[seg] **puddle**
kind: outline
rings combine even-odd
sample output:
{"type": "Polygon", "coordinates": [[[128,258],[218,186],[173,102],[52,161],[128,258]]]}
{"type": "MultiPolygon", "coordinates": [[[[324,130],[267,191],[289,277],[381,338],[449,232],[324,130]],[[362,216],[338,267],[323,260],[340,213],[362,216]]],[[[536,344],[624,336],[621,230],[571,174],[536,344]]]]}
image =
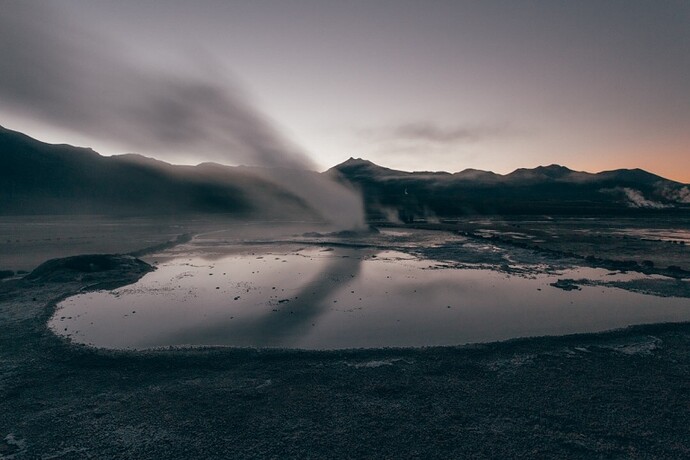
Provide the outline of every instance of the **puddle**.
{"type": "Polygon", "coordinates": [[[158,259],[157,269],[132,285],[111,291],[101,291],[77,295],[61,302],[49,325],[53,331],[76,342],[100,347],[141,349],[172,346],[291,347],[309,349],[451,345],[500,340],[518,337],[600,331],[634,324],[690,320],[690,300],[681,298],[661,298],[610,287],[584,285],[568,291],[552,286],[562,279],[629,280],[639,274],[612,274],[606,270],[583,268],[525,277],[484,269],[456,269],[436,260],[419,258],[401,251],[364,248],[282,245],[278,246],[250,245],[206,257],[194,252],[158,259]]]}
{"type": "Polygon", "coordinates": [[[686,244],[690,244],[690,231],[679,229],[646,229],[625,229],[617,231],[616,233],[623,236],[639,238],[654,241],[659,241],[672,242],[686,244]]]}

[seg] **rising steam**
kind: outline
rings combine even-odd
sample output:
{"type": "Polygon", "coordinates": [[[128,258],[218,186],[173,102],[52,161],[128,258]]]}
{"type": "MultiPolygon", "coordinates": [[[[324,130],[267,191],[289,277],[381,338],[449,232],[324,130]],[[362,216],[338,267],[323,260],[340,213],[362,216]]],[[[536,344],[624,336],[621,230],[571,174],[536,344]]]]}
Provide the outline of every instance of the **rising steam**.
{"type": "MultiPolygon", "coordinates": [[[[4,2],[0,16],[0,60],[4,68],[0,75],[0,103],[2,108],[65,129],[122,146],[130,150],[162,157],[191,156],[205,160],[297,170],[313,169],[314,164],[304,152],[284,138],[227,76],[215,71],[202,73],[161,68],[134,60],[115,42],[80,24],[71,23],[62,10],[47,2],[4,2]]],[[[280,185],[304,200],[327,220],[340,227],[357,227],[363,224],[362,200],[349,188],[311,174],[301,174],[298,181],[281,180],[280,185]]],[[[190,61],[185,69],[197,69],[198,64],[190,61]]]]}

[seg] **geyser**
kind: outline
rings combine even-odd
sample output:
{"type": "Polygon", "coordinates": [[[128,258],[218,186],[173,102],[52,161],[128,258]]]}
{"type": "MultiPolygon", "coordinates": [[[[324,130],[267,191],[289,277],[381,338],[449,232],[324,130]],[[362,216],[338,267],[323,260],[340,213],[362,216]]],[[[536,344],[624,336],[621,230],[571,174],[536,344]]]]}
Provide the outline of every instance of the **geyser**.
{"type": "Polygon", "coordinates": [[[182,157],[267,167],[262,176],[273,179],[289,192],[299,197],[328,221],[339,228],[360,227],[363,223],[363,207],[360,196],[348,187],[316,174],[299,174],[295,172],[313,170],[315,165],[304,152],[286,139],[216,63],[205,61],[202,67],[196,59],[176,53],[175,68],[134,59],[125,47],[87,25],[72,21],[63,7],[43,2],[8,2],[0,16],[0,60],[4,63],[0,78],[0,104],[5,110],[127,149],[160,157],[182,157]]]}

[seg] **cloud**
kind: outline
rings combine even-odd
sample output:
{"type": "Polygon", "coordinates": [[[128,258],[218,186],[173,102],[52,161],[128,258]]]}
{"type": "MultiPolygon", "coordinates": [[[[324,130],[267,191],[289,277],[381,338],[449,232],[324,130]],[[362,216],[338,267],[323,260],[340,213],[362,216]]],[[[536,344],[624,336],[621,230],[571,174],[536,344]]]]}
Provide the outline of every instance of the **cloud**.
{"type": "Polygon", "coordinates": [[[471,143],[505,137],[514,134],[513,130],[506,125],[467,125],[443,126],[428,122],[412,122],[383,128],[363,130],[363,134],[370,139],[397,142],[407,142],[431,144],[450,144],[471,143]]]}

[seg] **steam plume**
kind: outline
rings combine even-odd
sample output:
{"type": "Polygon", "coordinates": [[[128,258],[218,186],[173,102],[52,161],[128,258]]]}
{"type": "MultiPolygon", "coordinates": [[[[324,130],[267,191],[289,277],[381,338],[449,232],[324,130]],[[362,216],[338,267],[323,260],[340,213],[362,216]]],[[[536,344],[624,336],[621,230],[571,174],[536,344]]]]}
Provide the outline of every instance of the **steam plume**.
{"type": "MultiPolygon", "coordinates": [[[[3,108],[65,129],[108,141],[135,151],[160,156],[190,155],[206,160],[302,170],[313,169],[313,163],[304,152],[284,138],[227,76],[217,72],[200,73],[187,70],[198,68],[195,62],[185,62],[185,71],[159,68],[134,60],[115,42],[82,25],[71,23],[62,10],[46,2],[4,2],[0,16],[0,62],[4,63],[0,77],[0,103],[3,108]]],[[[281,185],[307,202],[327,220],[344,227],[362,225],[362,202],[346,186],[322,180],[309,188],[299,183],[282,181],[281,185]],[[342,193],[348,209],[333,210],[330,204],[322,201],[321,196],[331,197],[342,193]]]]}

